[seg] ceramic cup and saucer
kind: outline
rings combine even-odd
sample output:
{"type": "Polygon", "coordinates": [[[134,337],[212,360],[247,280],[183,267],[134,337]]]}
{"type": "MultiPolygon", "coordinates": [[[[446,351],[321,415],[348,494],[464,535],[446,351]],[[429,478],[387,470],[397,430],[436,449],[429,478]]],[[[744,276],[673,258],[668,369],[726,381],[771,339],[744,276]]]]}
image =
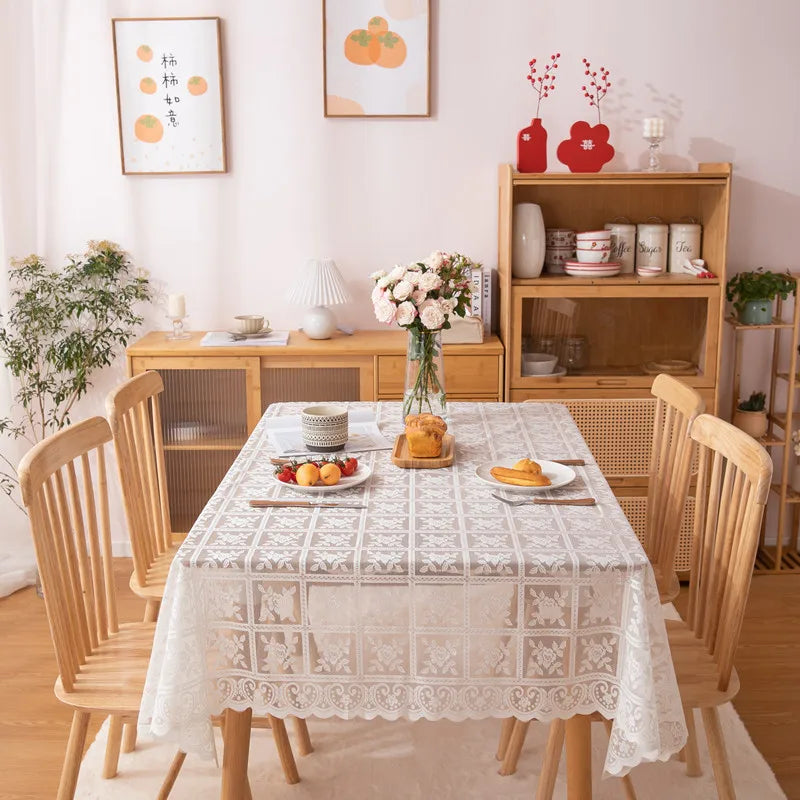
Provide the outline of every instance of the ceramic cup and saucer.
{"type": "Polygon", "coordinates": [[[239,315],[234,317],[235,322],[235,326],[227,332],[236,338],[253,338],[262,337],[270,332],[269,321],[260,315],[239,315]]]}

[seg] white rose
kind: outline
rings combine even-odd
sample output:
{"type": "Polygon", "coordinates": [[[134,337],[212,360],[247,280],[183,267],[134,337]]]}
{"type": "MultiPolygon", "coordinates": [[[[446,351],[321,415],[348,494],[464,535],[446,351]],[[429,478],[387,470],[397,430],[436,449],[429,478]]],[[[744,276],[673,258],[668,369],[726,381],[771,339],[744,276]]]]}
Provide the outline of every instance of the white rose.
{"type": "Polygon", "coordinates": [[[373,290],[371,295],[371,299],[373,303],[377,302],[385,296],[385,290],[380,288],[381,287],[376,286],[373,290]]]}
{"type": "Polygon", "coordinates": [[[374,271],[370,276],[370,278],[375,281],[379,280],[381,278],[385,277],[387,274],[385,270],[374,271]]]}
{"type": "Polygon", "coordinates": [[[457,299],[453,298],[442,298],[438,301],[443,312],[447,315],[451,314],[454,310],[457,304],[457,299]]]}
{"type": "Polygon", "coordinates": [[[385,289],[389,284],[391,282],[387,275],[378,280],[376,286],[381,289],[385,289]]]}
{"type": "Polygon", "coordinates": [[[433,251],[429,257],[426,261],[426,264],[433,270],[438,271],[442,266],[444,262],[445,258],[445,254],[440,251],[433,251]]]}
{"type": "Polygon", "coordinates": [[[435,302],[431,302],[430,304],[425,306],[420,312],[420,318],[424,327],[430,330],[437,330],[441,328],[445,321],[445,316],[439,304],[435,302]]]}
{"type": "Polygon", "coordinates": [[[412,293],[411,299],[418,307],[426,300],[427,296],[427,292],[421,290],[417,290],[412,293]]]}
{"type": "Polygon", "coordinates": [[[405,301],[411,294],[413,290],[412,284],[406,280],[399,280],[392,291],[392,294],[395,300],[400,301],[405,301]]]}
{"type": "Polygon", "coordinates": [[[375,316],[378,321],[383,323],[390,324],[394,321],[396,313],[396,307],[394,303],[389,300],[384,298],[375,303],[374,308],[375,316]]]}
{"type": "Polygon", "coordinates": [[[426,292],[434,291],[442,286],[442,279],[434,272],[425,272],[421,274],[419,281],[419,289],[426,292]]]}
{"type": "Polygon", "coordinates": [[[397,324],[401,326],[406,326],[411,324],[417,315],[417,311],[413,303],[409,301],[401,302],[397,308],[396,319],[397,324]]]}
{"type": "Polygon", "coordinates": [[[406,272],[406,267],[401,265],[395,265],[388,275],[389,279],[393,281],[399,281],[405,276],[406,272]]]}
{"type": "Polygon", "coordinates": [[[406,273],[404,279],[408,282],[413,286],[418,286],[419,281],[421,273],[419,270],[413,269],[415,270],[409,269],[406,273]]]}

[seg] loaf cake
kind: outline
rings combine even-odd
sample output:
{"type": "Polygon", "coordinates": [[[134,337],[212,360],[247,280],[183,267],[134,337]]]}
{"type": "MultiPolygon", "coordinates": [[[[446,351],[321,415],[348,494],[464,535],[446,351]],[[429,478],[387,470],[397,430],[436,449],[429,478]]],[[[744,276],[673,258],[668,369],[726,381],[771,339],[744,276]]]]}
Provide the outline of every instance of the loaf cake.
{"type": "Polygon", "coordinates": [[[406,415],[405,422],[405,435],[411,457],[429,458],[441,456],[443,436],[447,430],[447,425],[441,417],[431,414],[406,415]]]}

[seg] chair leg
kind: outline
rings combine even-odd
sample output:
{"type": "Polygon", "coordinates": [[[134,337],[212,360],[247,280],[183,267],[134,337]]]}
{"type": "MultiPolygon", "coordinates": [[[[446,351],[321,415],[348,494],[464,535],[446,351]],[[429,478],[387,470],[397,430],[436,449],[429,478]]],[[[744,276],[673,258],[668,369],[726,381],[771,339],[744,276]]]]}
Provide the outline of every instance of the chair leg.
{"type": "Polygon", "coordinates": [[[563,749],[565,733],[565,721],[557,718],[549,726],[548,736],[536,791],[536,800],[552,800],[560,760],[563,749]]]}
{"type": "Polygon", "coordinates": [[[496,755],[496,760],[501,761],[504,759],[510,739],[515,723],[515,717],[510,717],[503,720],[496,755]]]}
{"type": "Polygon", "coordinates": [[[157,621],[160,605],[160,600],[147,600],[145,610],[143,621],[147,623],[153,623],[157,621]]]}
{"type": "Polygon", "coordinates": [[[592,796],[591,734],[591,717],[583,715],[577,715],[565,720],[567,776],[567,800],[591,800],[592,796]]]}
{"type": "MultiPolygon", "coordinates": [[[[630,774],[627,774],[620,779],[622,782],[626,800],[637,800],[636,792],[631,779],[630,774]]],[[[604,719],[603,723],[610,739],[613,726],[612,720],[604,719]]]]}
{"type": "Polygon", "coordinates": [[[245,709],[242,713],[226,709],[224,713],[225,720],[224,727],[224,741],[221,800],[239,800],[245,796],[248,782],[247,775],[251,729],[252,709],[245,709]]]}
{"type": "Polygon", "coordinates": [[[530,722],[523,722],[516,719],[501,766],[498,771],[500,775],[511,775],[516,772],[518,759],[522,749],[530,722]]]}
{"type": "Polygon", "coordinates": [[[179,750],[175,755],[157,796],[157,800],[167,800],[177,778],[187,754],[179,750]]]}
{"type": "Polygon", "coordinates": [[[694,709],[690,708],[685,708],[684,710],[688,734],[687,741],[685,748],[686,772],[687,776],[692,777],[698,777],[703,774],[700,760],[694,714],[694,709]]]}
{"type": "Polygon", "coordinates": [[[73,719],[71,727],[56,800],[73,800],[82,758],[90,717],[90,713],[76,710],[73,715],[73,719]]]}
{"type": "Polygon", "coordinates": [[[116,776],[118,769],[118,765],[122,736],[123,722],[122,717],[118,715],[110,715],[109,720],[108,735],[102,777],[105,779],[110,779],[116,776]]]}
{"type": "Polygon", "coordinates": [[[137,720],[125,721],[123,732],[122,747],[121,749],[123,753],[129,753],[135,750],[137,739],[137,720]]]}
{"type": "Polygon", "coordinates": [[[292,719],[295,733],[297,737],[297,743],[300,756],[305,756],[314,752],[307,725],[306,720],[301,718],[293,717],[292,719]]]}
{"type": "Polygon", "coordinates": [[[283,719],[269,715],[269,718],[275,744],[282,766],[286,782],[291,785],[298,783],[300,779],[283,719]]]}
{"type": "Polygon", "coordinates": [[[736,797],[723,737],[717,707],[700,709],[705,729],[719,800],[735,800],[736,797]]]}

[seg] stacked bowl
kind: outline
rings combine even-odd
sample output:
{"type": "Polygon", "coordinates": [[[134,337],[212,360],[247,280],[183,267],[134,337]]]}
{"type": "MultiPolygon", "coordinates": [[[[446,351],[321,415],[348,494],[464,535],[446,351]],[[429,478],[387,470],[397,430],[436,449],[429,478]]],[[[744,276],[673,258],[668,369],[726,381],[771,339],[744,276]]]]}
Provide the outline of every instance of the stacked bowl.
{"type": "Polygon", "coordinates": [[[567,260],[564,264],[564,271],[569,275],[576,277],[610,277],[620,273],[620,262],[609,262],[611,247],[611,230],[596,230],[576,233],[576,246],[577,260],[567,260]]]}
{"type": "Polygon", "coordinates": [[[547,228],[545,236],[546,245],[545,256],[545,269],[548,273],[555,274],[563,273],[565,261],[575,259],[576,243],[576,235],[574,230],[561,228],[547,228]]]}

